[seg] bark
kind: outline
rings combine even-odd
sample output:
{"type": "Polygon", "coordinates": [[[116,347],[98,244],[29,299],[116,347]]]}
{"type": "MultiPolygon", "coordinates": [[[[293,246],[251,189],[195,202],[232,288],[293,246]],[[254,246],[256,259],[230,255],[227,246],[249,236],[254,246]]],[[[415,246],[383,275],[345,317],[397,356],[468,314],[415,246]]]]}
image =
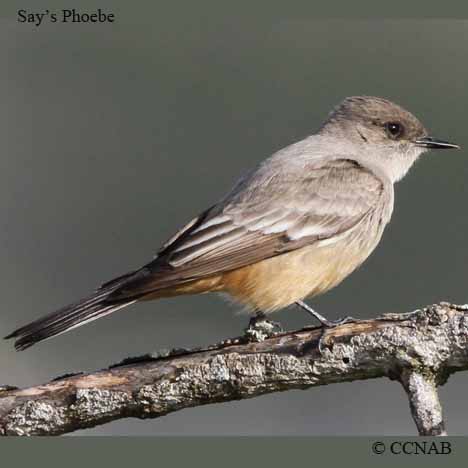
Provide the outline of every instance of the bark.
{"type": "Polygon", "coordinates": [[[322,329],[314,327],[279,334],[265,339],[262,332],[251,333],[202,349],[178,349],[163,353],[127,359],[120,363],[95,372],[63,376],[43,385],[22,389],[8,386],[0,387],[0,435],[57,435],[99,425],[124,417],[154,418],[189,407],[249,398],[268,393],[357,380],[386,377],[400,381],[408,396],[412,415],[420,435],[446,435],[437,389],[451,374],[468,368],[468,307],[442,303],[406,314],[387,314],[372,320],[360,320],[329,329],[322,337],[322,329]]]}

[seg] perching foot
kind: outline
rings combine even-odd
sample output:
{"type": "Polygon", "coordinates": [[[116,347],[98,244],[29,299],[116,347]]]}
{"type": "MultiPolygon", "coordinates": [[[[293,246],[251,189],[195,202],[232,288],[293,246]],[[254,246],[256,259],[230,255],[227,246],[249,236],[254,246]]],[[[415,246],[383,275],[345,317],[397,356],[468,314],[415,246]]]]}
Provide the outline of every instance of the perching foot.
{"type": "Polygon", "coordinates": [[[319,321],[324,327],[331,328],[335,327],[339,325],[356,321],[356,319],[350,316],[338,319],[333,321],[329,320],[317,312],[309,306],[303,301],[297,301],[296,304],[304,310],[306,311],[319,321]]]}
{"type": "Polygon", "coordinates": [[[297,301],[296,304],[315,318],[321,323],[323,328],[322,333],[319,340],[318,347],[321,354],[323,354],[324,344],[326,340],[327,334],[327,329],[333,328],[337,326],[356,321],[356,319],[350,316],[349,316],[335,320],[329,320],[317,312],[309,306],[303,301],[297,301]]]}

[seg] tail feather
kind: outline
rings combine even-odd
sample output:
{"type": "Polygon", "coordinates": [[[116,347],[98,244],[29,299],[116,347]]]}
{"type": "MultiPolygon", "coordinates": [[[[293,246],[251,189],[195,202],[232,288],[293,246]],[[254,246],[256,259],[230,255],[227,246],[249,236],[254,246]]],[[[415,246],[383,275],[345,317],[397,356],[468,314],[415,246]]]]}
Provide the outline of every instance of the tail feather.
{"type": "Polygon", "coordinates": [[[130,304],[137,301],[134,299],[122,299],[118,301],[110,301],[109,296],[115,289],[115,288],[105,290],[99,289],[92,295],[82,300],[64,307],[55,311],[12,332],[5,339],[15,338],[15,348],[18,350],[23,350],[39,342],[60,334],[94,320],[109,314],[130,304]]]}

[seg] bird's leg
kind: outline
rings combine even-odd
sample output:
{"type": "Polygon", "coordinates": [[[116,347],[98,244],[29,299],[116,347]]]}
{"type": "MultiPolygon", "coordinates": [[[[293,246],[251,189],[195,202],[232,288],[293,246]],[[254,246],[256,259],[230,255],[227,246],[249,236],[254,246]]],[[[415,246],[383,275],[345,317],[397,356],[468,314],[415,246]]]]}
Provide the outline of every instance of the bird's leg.
{"type": "Polygon", "coordinates": [[[345,317],[334,321],[330,321],[320,314],[318,313],[304,302],[302,301],[297,301],[296,304],[301,308],[306,311],[319,321],[322,325],[322,332],[318,344],[318,348],[321,354],[323,354],[323,344],[326,339],[327,335],[327,330],[343,324],[352,322],[357,320],[349,315],[345,317]]]}
{"type": "Polygon", "coordinates": [[[334,321],[330,321],[320,314],[313,309],[304,302],[300,300],[296,302],[299,307],[306,311],[319,321],[323,326],[327,328],[331,328],[347,323],[352,322],[357,320],[351,316],[347,316],[343,318],[338,319],[334,321]]]}
{"type": "Polygon", "coordinates": [[[251,318],[248,326],[245,330],[245,335],[249,340],[256,341],[262,341],[265,339],[275,335],[278,331],[279,332],[283,331],[280,323],[267,320],[265,313],[261,311],[257,311],[251,318]]]}

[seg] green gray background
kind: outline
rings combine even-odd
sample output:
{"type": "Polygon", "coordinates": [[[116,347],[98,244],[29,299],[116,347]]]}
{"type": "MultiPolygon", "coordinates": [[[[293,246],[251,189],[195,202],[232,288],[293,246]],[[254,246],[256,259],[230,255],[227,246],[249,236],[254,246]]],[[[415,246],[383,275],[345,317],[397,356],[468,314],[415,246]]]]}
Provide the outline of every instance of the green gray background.
{"type": "MultiPolygon", "coordinates": [[[[157,10],[126,15],[126,9],[106,8],[118,16],[115,25],[49,25],[38,28],[6,19],[0,23],[0,214],[1,335],[53,309],[82,296],[102,282],[148,261],[167,237],[206,206],[219,198],[243,172],[276,150],[315,131],[332,106],[348,95],[367,94],[388,97],[413,111],[435,135],[466,145],[466,102],[468,22],[451,20],[312,20],[306,19],[216,20],[208,14],[159,16],[157,10]]],[[[331,292],[311,303],[321,312],[333,318],[349,314],[367,317],[386,312],[403,312],[437,301],[467,302],[467,152],[428,153],[396,188],[396,210],[379,248],[360,270],[331,292]]],[[[123,420],[81,434],[282,435],[415,434],[406,399],[399,384],[381,379],[264,396],[252,400],[190,409],[153,421],[123,420]]],[[[216,296],[178,298],[135,306],[17,354],[10,343],[0,342],[0,384],[24,386],[41,383],[62,372],[98,369],[127,356],[162,348],[203,345],[239,334],[247,319],[216,296]]],[[[450,434],[468,433],[465,399],[468,374],[455,374],[440,391],[450,434]]],[[[287,328],[298,328],[310,321],[304,313],[294,308],[274,315],[287,328]]]]}

